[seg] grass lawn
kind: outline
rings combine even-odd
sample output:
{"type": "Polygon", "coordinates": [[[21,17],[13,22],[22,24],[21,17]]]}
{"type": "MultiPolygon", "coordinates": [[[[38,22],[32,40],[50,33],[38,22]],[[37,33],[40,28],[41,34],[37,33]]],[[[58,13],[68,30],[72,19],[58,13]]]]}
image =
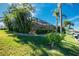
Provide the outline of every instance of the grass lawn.
{"type": "Polygon", "coordinates": [[[69,55],[76,56],[74,55],[79,55],[79,45],[77,40],[74,39],[76,38],[74,38],[70,35],[66,35],[63,41],[62,42],[60,47],[52,49],[48,49],[46,42],[47,43],[48,43],[46,39],[48,38],[36,36],[29,36],[31,37],[27,36],[26,37],[24,36],[18,36],[8,32],[5,30],[0,30],[0,56],[45,56],[43,55],[48,56],[60,56],[69,55]]]}

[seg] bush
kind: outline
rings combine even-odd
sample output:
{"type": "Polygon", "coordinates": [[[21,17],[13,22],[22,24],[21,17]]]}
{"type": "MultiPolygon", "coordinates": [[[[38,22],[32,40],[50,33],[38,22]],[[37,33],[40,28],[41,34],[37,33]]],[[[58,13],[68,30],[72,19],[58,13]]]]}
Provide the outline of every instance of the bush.
{"type": "Polygon", "coordinates": [[[49,43],[52,44],[52,42],[54,46],[60,45],[61,42],[64,38],[64,34],[54,33],[49,33],[47,36],[49,43]]]}
{"type": "MultiPolygon", "coordinates": [[[[64,33],[66,33],[66,30],[63,26],[62,31],[64,33]]],[[[58,33],[60,33],[60,27],[58,25],[58,33]]]]}
{"type": "Polygon", "coordinates": [[[52,32],[52,30],[37,30],[36,33],[39,34],[44,34],[52,32]]]}

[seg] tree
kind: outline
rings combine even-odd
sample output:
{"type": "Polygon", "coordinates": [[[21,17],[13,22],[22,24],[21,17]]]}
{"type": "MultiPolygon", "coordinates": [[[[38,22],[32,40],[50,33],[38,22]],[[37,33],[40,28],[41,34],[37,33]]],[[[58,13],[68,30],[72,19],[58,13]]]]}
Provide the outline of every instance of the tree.
{"type": "Polygon", "coordinates": [[[58,8],[54,10],[54,15],[56,18],[56,33],[58,30],[58,17],[60,17],[60,33],[61,32],[63,28],[62,23],[62,17],[68,18],[67,17],[64,13],[60,14],[59,15],[60,11],[60,5],[58,5],[58,8]],[[62,16],[60,16],[60,15],[61,15],[62,16]]]}
{"type": "Polygon", "coordinates": [[[9,14],[4,14],[3,22],[4,22],[8,29],[8,30],[12,30],[11,22],[10,18],[11,20],[11,15],[9,14]]]}
{"type": "Polygon", "coordinates": [[[62,3],[58,3],[59,14],[60,18],[60,33],[62,33],[62,3]]]}
{"type": "MultiPolygon", "coordinates": [[[[65,33],[66,33],[66,31],[64,27],[62,27],[62,32],[65,33]]],[[[60,33],[60,26],[58,26],[58,33],[60,33]]]]}
{"type": "MultiPolygon", "coordinates": [[[[59,14],[60,18],[60,33],[62,33],[62,27],[63,29],[62,22],[62,14],[63,16],[62,11],[62,3],[58,3],[59,14]]],[[[67,18],[65,15],[64,16],[67,18]]],[[[71,3],[70,5],[72,5],[71,3]]]]}
{"type": "Polygon", "coordinates": [[[58,9],[55,9],[54,11],[54,15],[56,18],[56,33],[58,30],[58,20],[59,14],[58,9]]]}
{"type": "MultiPolygon", "coordinates": [[[[18,4],[12,4],[8,9],[8,14],[9,14],[13,17],[8,19],[12,22],[10,22],[12,26],[14,32],[15,31],[24,33],[28,33],[31,29],[32,23],[31,25],[32,21],[31,23],[32,15],[31,14],[34,10],[32,6],[31,5],[31,4],[26,3],[20,4],[16,3],[18,4]]],[[[6,23],[5,22],[5,24],[6,24],[6,23]]],[[[7,25],[7,27],[8,27],[8,26],[7,25]]]]}
{"type": "Polygon", "coordinates": [[[74,25],[71,21],[65,20],[64,23],[64,27],[68,27],[66,28],[71,29],[71,26],[75,26],[74,25]]]}

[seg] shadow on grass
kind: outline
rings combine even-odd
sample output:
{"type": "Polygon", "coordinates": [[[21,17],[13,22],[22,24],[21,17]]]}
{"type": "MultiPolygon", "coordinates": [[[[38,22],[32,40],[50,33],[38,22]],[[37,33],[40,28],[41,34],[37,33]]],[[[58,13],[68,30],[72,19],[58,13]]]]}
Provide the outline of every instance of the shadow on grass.
{"type": "MultiPolygon", "coordinates": [[[[50,50],[47,45],[48,43],[48,41],[46,37],[36,36],[21,36],[13,34],[14,35],[8,35],[14,37],[15,36],[20,40],[13,40],[16,42],[22,44],[27,44],[32,47],[32,48],[35,53],[31,54],[34,55],[47,56],[50,54],[46,51],[50,50]],[[41,53],[35,50],[39,50],[38,49],[42,52],[43,53],[41,53]]],[[[57,50],[58,48],[62,54],[63,53],[65,56],[79,56],[79,47],[75,46],[72,42],[72,45],[69,41],[69,43],[63,43],[63,46],[62,44],[58,46],[57,50]]],[[[9,33],[13,33],[11,32],[6,32],[9,33]]],[[[51,48],[51,50],[52,50],[52,49],[51,48]]]]}
{"type": "Polygon", "coordinates": [[[46,51],[48,50],[42,46],[38,47],[40,46],[37,46],[34,44],[30,42],[28,42],[28,45],[32,47],[32,48],[35,52],[35,54],[32,54],[33,56],[39,54],[41,56],[48,56],[50,54],[46,51]],[[41,52],[35,51],[39,49],[42,53],[41,54],[39,53],[41,52]]]}
{"type": "Polygon", "coordinates": [[[13,34],[11,31],[6,30],[4,31],[8,34],[13,34]]]}
{"type": "MultiPolygon", "coordinates": [[[[23,37],[19,36],[17,37],[21,40],[17,42],[19,43],[26,44],[26,43],[30,45],[34,50],[39,49],[44,53],[41,55],[46,55],[46,56],[50,54],[46,51],[49,50],[49,48],[47,46],[48,41],[47,40],[45,37],[38,37],[40,36],[33,37],[35,36],[27,37],[23,37]],[[47,50],[43,49],[41,48],[46,48],[47,50]],[[30,41],[31,45],[29,43],[30,41]]],[[[67,43],[63,44],[68,47],[64,47],[63,45],[58,46],[61,53],[62,53],[66,56],[79,56],[79,47],[76,46],[70,43],[65,44],[67,43]]]]}
{"type": "Polygon", "coordinates": [[[47,56],[49,55],[47,51],[48,51],[47,44],[48,42],[46,37],[40,36],[23,36],[12,34],[12,32],[8,32],[9,31],[5,32],[10,35],[7,35],[11,37],[15,37],[19,38],[14,40],[14,41],[23,45],[26,44],[28,44],[33,50],[33,54],[31,55],[35,56],[34,55],[47,56]],[[9,34],[11,33],[12,35],[9,34]]]}
{"type": "Polygon", "coordinates": [[[79,56],[79,46],[75,46],[74,44],[69,43],[65,43],[63,47],[63,45],[59,46],[59,50],[66,56],[79,56]]]}
{"type": "Polygon", "coordinates": [[[48,40],[47,42],[47,38],[38,36],[18,36],[16,37],[20,39],[18,40],[14,40],[17,42],[23,44],[27,44],[32,47],[33,51],[34,49],[35,54],[31,54],[34,55],[47,56],[49,55],[47,51],[48,50],[47,46],[48,40]],[[35,51],[39,49],[42,53],[40,55],[40,52],[35,51]]]}

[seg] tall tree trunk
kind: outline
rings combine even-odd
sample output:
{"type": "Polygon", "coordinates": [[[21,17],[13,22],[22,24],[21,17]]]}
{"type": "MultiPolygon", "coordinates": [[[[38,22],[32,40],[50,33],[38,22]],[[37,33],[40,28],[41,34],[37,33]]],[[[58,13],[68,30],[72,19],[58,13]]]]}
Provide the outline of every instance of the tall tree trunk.
{"type": "Polygon", "coordinates": [[[56,16],[56,32],[58,32],[58,16],[56,16]]]}
{"type": "Polygon", "coordinates": [[[60,22],[60,33],[62,33],[62,3],[59,3],[58,6],[59,10],[60,22]]]}

